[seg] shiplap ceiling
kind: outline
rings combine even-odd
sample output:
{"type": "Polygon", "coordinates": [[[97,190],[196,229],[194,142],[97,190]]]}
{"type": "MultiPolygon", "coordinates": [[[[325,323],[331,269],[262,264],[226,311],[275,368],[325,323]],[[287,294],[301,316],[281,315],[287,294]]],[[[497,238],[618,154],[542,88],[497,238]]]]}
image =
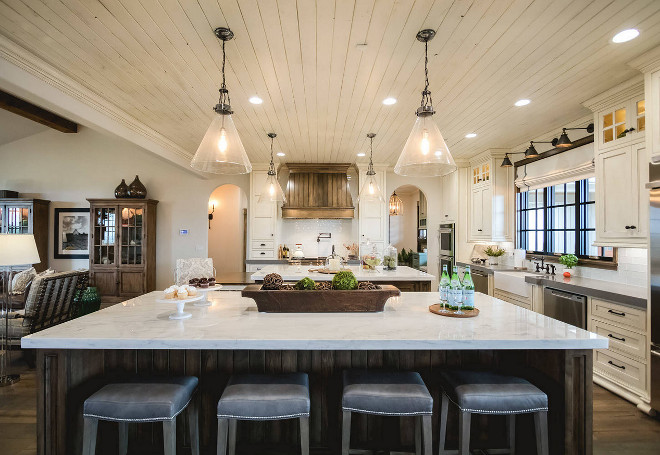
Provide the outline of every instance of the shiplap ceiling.
{"type": "Polygon", "coordinates": [[[268,131],[278,133],[276,144],[291,162],[351,162],[368,147],[366,132],[375,132],[374,162],[394,164],[412,127],[423,84],[423,45],[414,38],[419,29],[434,28],[438,35],[429,43],[431,88],[437,113],[434,117],[456,158],[467,158],[489,148],[508,148],[590,113],[581,102],[639,74],[625,63],[660,43],[660,0],[158,0],[0,0],[0,33],[192,154],[210,123],[220,81],[221,45],[213,33],[214,27],[229,26],[236,35],[228,44],[228,81],[236,125],[252,162],[268,161],[268,131]],[[631,26],[640,29],[640,37],[623,45],[610,42],[615,33],[631,26]],[[512,104],[520,98],[529,98],[533,103],[519,109],[512,104]],[[247,101],[254,94],[264,99],[257,107],[247,101]],[[382,104],[383,98],[394,97],[399,101],[390,107],[382,104]],[[463,138],[469,131],[479,134],[475,139],[463,138]]]}

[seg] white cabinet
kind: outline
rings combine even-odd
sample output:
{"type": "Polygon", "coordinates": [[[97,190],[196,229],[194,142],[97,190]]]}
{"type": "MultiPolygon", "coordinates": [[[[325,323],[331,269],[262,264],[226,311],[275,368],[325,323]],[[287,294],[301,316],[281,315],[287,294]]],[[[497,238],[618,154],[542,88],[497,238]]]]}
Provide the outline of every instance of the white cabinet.
{"type": "Polygon", "coordinates": [[[512,168],[503,168],[499,166],[507,150],[495,149],[490,149],[471,160],[470,189],[468,216],[468,242],[485,241],[513,241],[513,229],[514,185],[512,168]]]}
{"type": "MultiPolygon", "coordinates": [[[[385,243],[387,238],[387,218],[388,214],[386,202],[376,201],[367,201],[360,199],[358,206],[359,228],[359,238],[361,243],[367,240],[376,243],[385,243]]],[[[381,191],[385,191],[385,170],[377,168],[375,177],[379,186],[381,191]]],[[[358,188],[362,188],[366,177],[366,168],[359,168],[359,184],[358,188]]]]}
{"type": "Polygon", "coordinates": [[[660,69],[650,72],[645,75],[646,106],[648,131],[647,132],[647,147],[653,162],[660,162],[660,69]]]}
{"type": "Polygon", "coordinates": [[[441,212],[441,222],[445,223],[456,222],[458,206],[458,172],[453,172],[442,177],[442,204],[440,208],[441,212]]]}
{"type": "Polygon", "coordinates": [[[249,221],[249,228],[250,238],[248,256],[251,259],[271,259],[276,257],[276,244],[277,212],[278,208],[276,202],[259,202],[259,196],[266,182],[267,170],[254,170],[251,174],[250,204],[249,221]],[[265,247],[261,247],[262,243],[265,247]]]}
{"type": "Polygon", "coordinates": [[[418,228],[423,229],[427,228],[427,219],[428,207],[427,200],[423,192],[419,190],[419,201],[418,224],[418,228]]]}
{"type": "Polygon", "coordinates": [[[648,178],[648,160],[644,141],[629,145],[624,145],[613,149],[609,149],[596,155],[596,238],[595,245],[610,246],[647,246],[648,222],[648,200],[647,191],[644,186],[648,178]]]}

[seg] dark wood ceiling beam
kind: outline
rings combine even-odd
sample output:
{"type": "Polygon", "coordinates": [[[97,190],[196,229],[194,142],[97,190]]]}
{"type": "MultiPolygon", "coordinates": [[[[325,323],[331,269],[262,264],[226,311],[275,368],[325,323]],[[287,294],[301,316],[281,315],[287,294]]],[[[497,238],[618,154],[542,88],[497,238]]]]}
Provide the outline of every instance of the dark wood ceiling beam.
{"type": "Polygon", "coordinates": [[[78,129],[78,124],[26,101],[6,92],[0,90],[0,108],[4,109],[11,112],[64,133],[77,133],[78,129]]]}

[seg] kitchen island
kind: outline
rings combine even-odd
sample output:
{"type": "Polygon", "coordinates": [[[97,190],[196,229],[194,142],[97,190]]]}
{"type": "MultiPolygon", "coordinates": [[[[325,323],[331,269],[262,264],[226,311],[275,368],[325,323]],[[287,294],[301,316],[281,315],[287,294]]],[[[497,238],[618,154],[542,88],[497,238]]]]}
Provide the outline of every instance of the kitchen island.
{"type": "MultiPolygon", "coordinates": [[[[431,283],[435,277],[425,272],[406,266],[399,266],[394,270],[384,270],[380,269],[373,271],[364,270],[360,265],[345,266],[342,270],[350,270],[356,277],[360,281],[369,281],[380,284],[387,284],[394,285],[403,292],[426,292],[431,291],[431,283]]],[[[302,266],[277,264],[278,265],[268,265],[250,276],[257,283],[261,283],[266,275],[270,273],[276,273],[282,276],[284,282],[295,282],[305,277],[309,277],[315,281],[331,281],[334,275],[315,272],[313,270],[321,268],[317,266],[302,266]]]]}
{"type": "MultiPolygon", "coordinates": [[[[421,373],[435,400],[433,437],[437,446],[438,373],[446,368],[473,367],[502,371],[527,378],[548,394],[551,454],[591,454],[592,429],[592,349],[608,347],[607,339],[483,294],[476,294],[475,304],[482,311],[477,318],[461,319],[448,318],[429,313],[428,306],[437,302],[437,293],[406,293],[390,299],[382,313],[273,314],[257,312],[255,303],[236,292],[214,292],[211,307],[186,306],[192,317],[183,321],[167,319],[175,305],[155,302],[163,293],[153,292],[23,338],[22,347],[37,349],[38,401],[38,454],[81,454],[83,401],[103,384],[134,375],[189,374],[199,376],[201,395],[200,434],[203,453],[214,453],[217,401],[230,375],[237,372],[307,372],[310,377],[312,408],[310,426],[311,453],[339,453],[341,373],[346,368],[413,370],[421,373]]],[[[414,439],[412,418],[390,419],[356,414],[352,439],[357,447],[384,448],[411,448],[414,439]]],[[[293,420],[239,424],[239,446],[251,453],[272,453],[273,445],[297,445],[297,426],[293,420]]],[[[473,447],[505,445],[504,417],[473,418],[473,447]]],[[[158,425],[137,424],[130,442],[146,452],[163,446],[158,425]]],[[[517,418],[517,449],[521,453],[535,453],[533,419],[528,415],[517,418]]],[[[117,453],[116,426],[104,422],[99,428],[98,453],[117,453]]],[[[455,412],[449,412],[448,446],[456,445],[457,423],[455,412]]],[[[179,421],[179,453],[189,453],[183,419],[179,421]]]]}

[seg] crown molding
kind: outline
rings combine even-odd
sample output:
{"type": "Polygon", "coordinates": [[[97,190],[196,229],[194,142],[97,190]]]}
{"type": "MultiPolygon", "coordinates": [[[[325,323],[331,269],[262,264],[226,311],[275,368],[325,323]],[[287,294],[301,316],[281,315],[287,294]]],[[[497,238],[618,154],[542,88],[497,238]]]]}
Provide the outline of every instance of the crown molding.
{"type": "Polygon", "coordinates": [[[0,85],[17,95],[34,103],[48,108],[85,126],[106,131],[123,138],[179,166],[192,173],[203,177],[207,176],[190,168],[192,154],[127,113],[109,101],[93,92],[6,37],[0,35],[0,85]]]}
{"type": "Polygon", "coordinates": [[[616,86],[597,96],[583,102],[582,104],[593,112],[596,113],[614,104],[617,104],[643,94],[644,92],[644,78],[641,74],[629,80],[616,86]]]}
{"type": "Polygon", "coordinates": [[[654,71],[660,69],[660,46],[658,46],[628,62],[627,64],[632,67],[639,70],[643,73],[653,72],[654,71]]]}

